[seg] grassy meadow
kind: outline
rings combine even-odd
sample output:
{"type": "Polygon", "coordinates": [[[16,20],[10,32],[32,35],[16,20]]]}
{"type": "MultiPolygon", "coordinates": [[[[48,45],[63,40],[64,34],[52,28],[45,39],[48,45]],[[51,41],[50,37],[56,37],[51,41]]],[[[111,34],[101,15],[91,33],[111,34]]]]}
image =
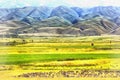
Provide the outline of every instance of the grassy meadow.
{"type": "MultiPolygon", "coordinates": [[[[0,73],[1,77],[5,80],[7,80],[6,77],[12,78],[10,79],[13,80],[18,80],[19,78],[14,77],[12,76],[16,76],[30,73],[37,72],[53,72],[55,73],[61,71],[71,71],[94,70],[120,70],[120,63],[119,65],[120,57],[120,36],[89,36],[85,37],[41,37],[21,38],[1,38],[0,41],[0,73]]],[[[24,77],[19,79],[22,80],[24,77]]],[[[62,76],[63,78],[66,76],[62,76]]],[[[36,79],[34,80],[38,80],[40,79],[36,79]]]]}

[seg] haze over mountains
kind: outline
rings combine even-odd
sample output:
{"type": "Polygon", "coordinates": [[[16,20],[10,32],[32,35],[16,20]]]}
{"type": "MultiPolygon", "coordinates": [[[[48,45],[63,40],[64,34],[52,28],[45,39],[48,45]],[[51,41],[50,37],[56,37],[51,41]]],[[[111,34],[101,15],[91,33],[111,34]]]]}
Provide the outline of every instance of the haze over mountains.
{"type": "Polygon", "coordinates": [[[70,7],[65,6],[49,7],[45,6],[42,6],[38,7],[32,7],[14,8],[1,8],[0,11],[0,35],[2,36],[4,35],[10,37],[11,35],[14,37],[21,36],[19,35],[34,36],[90,36],[106,34],[115,34],[120,35],[120,7],[106,6],[100,6],[89,8],[70,7]]]}

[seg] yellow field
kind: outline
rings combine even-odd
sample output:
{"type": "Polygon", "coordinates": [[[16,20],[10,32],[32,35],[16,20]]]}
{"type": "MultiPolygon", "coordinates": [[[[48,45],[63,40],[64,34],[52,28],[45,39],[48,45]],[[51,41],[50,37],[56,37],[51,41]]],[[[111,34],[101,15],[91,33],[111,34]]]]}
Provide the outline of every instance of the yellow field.
{"type": "MultiPolygon", "coordinates": [[[[66,79],[73,80],[118,80],[120,79],[120,77],[117,76],[115,79],[114,77],[110,78],[110,76],[109,76],[105,78],[97,77],[98,78],[92,77],[80,77],[76,78],[78,77],[71,78],[73,77],[68,78],[64,77],[65,76],[51,78],[37,77],[27,77],[29,78],[22,77],[18,77],[18,75],[29,74],[29,73],[40,72],[53,72],[55,73],[61,71],[70,71],[93,70],[116,70],[120,71],[120,65],[119,63],[120,59],[119,54],[120,56],[120,37],[118,36],[93,36],[91,37],[53,37],[43,38],[45,37],[37,38],[26,38],[22,39],[16,38],[1,38],[0,41],[0,60],[5,59],[5,63],[2,63],[2,61],[0,61],[0,78],[2,78],[4,80],[68,80],[66,79]],[[37,55],[46,54],[46,55],[51,54],[52,56],[55,54],[62,54],[64,58],[64,59],[61,58],[57,60],[56,58],[50,61],[48,60],[44,61],[40,61],[41,59],[35,55],[36,58],[38,58],[38,59],[34,59],[34,55],[31,58],[33,61],[32,62],[29,57],[27,58],[24,57],[25,54],[37,54],[37,55]],[[66,58],[66,60],[64,54],[68,54],[72,56],[74,55],[72,54],[82,54],[82,55],[86,54],[86,55],[80,58],[81,59],[77,58],[73,59],[74,58],[66,58]],[[30,61],[28,62],[23,63],[18,63],[17,65],[17,61],[20,62],[16,57],[21,58],[25,58],[26,61],[30,61]],[[84,59],[84,58],[88,53],[90,57],[84,59]],[[96,56],[92,57],[91,56],[91,55],[95,54],[96,56]],[[19,57],[19,54],[24,54],[20,56],[22,57],[19,57]],[[114,57],[112,57],[108,55],[112,55],[114,57]],[[2,58],[3,55],[6,58],[2,58]],[[14,58],[12,58],[8,57],[10,56],[14,58]],[[98,57],[97,55],[98,53],[99,55],[98,57]],[[38,61],[35,61],[33,60],[37,60],[38,61]]],[[[46,59],[47,59],[46,56],[42,57],[46,59]]]]}
{"type": "Polygon", "coordinates": [[[23,54],[21,53],[30,54],[49,54],[54,53],[65,54],[65,53],[69,54],[73,53],[72,54],[80,53],[78,54],[85,53],[83,54],[88,53],[86,54],[90,53],[94,54],[101,53],[117,54],[120,53],[120,40],[119,36],[106,36],[108,37],[104,36],[102,37],[96,36],[92,37],[71,37],[65,38],[60,37],[56,38],[55,37],[51,38],[53,37],[45,38],[29,38],[25,39],[13,38],[4,38],[0,39],[0,43],[2,43],[4,44],[1,44],[0,49],[0,53],[3,54],[23,54]],[[92,42],[94,45],[95,46],[91,46],[92,42]],[[25,40],[25,43],[22,41],[25,40]]]}

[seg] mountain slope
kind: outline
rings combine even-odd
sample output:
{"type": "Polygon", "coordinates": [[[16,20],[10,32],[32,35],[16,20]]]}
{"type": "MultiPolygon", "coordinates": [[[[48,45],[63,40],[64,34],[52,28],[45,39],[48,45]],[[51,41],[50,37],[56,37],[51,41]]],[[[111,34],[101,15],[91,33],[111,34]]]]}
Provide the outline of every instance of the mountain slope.
{"type": "Polygon", "coordinates": [[[101,15],[105,17],[112,18],[112,19],[117,17],[120,16],[120,7],[107,6],[103,7],[105,6],[97,6],[99,7],[94,7],[87,10],[87,15],[101,15]]]}
{"type": "Polygon", "coordinates": [[[31,26],[40,27],[64,27],[71,26],[73,24],[67,20],[66,19],[55,16],[53,17],[51,17],[47,19],[45,19],[41,21],[35,23],[31,26]]]}
{"type": "Polygon", "coordinates": [[[42,36],[44,34],[51,35],[79,35],[90,36],[106,34],[116,34],[120,35],[120,7],[105,6],[105,7],[100,6],[91,8],[89,9],[84,9],[77,7],[72,7],[60,6],[53,8],[48,7],[44,6],[40,6],[42,7],[26,7],[20,8],[4,9],[0,9],[0,26],[1,36],[4,34],[8,35],[11,34],[19,35],[21,34],[25,35],[30,34],[38,34],[42,36]],[[8,30],[7,28],[8,26],[8,30]]]}
{"type": "Polygon", "coordinates": [[[96,17],[88,20],[80,21],[72,26],[75,27],[80,28],[81,33],[80,31],[80,33],[84,35],[91,36],[96,35],[107,34],[114,30],[118,28],[120,26],[118,26],[113,22],[112,22],[109,20],[104,18],[98,17],[96,17]]]}
{"type": "MultiPolygon", "coordinates": [[[[45,6],[40,6],[42,7],[31,7],[17,8],[12,10],[14,11],[10,10],[8,14],[8,11],[6,15],[1,17],[1,20],[5,21],[10,20],[21,20],[26,22],[27,17],[28,18],[32,18],[32,19],[37,21],[38,20],[39,21],[45,19],[49,17],[51,12],[51,9],[45,6]]],[[[3,13],[4,15],[5,12],[0,11],[0,13],[3,13]]]]}
{"type": "Polygon", "coordinates": [[[71,7],[71,9],[75,11],[75,13],[76,11],[79,16],[80,17],[81,17],[83,13],[83,9],[78,7],[71,7]]]}
{"type": "Polygon", "coordinates": [[[69,22],[75,23],[79,17],[79,16],[75,11],[68,7],[64,6],[60,6],[55,8],[54,8],[51,13],[51,18],[53,16],[57,16],[65,19],[71,21],[69,22]]]}

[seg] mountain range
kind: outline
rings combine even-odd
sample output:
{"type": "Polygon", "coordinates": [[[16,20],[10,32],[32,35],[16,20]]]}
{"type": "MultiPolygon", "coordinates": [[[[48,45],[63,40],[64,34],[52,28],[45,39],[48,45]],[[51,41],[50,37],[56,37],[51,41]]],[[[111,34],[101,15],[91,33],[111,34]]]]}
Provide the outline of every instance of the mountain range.
{"type": "Polygon", "coordinates": [[[120,7],[108,6],[99,6],[91,8],[87,8],[71,7],[63,6],[53,7],[42,6],[38,7],[32,7],[14,8],[1,8],[0,11],[0,35],[1,37],[5,36],[10,37],[17,37],[22,35],[31,36],[93,36],[106,34],[111,35],[120,35],[120,7]]]}

